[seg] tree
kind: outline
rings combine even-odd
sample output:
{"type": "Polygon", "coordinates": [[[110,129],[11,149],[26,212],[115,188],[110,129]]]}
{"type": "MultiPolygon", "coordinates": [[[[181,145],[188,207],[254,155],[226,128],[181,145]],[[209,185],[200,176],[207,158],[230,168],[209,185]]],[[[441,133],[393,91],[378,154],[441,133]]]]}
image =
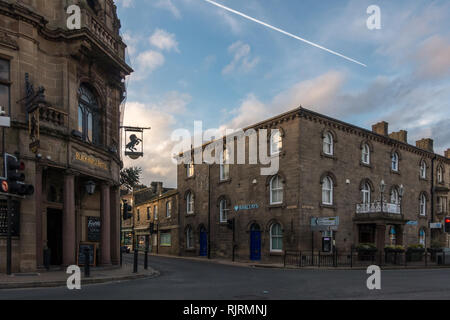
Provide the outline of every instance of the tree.
{"type": "Polygon", "coordinates": [[[120,181],[121,185],[125,186],[129,191],[132,191],[140,182],[140,176],[143,170],[139,167],[128,167],[130,168],[125,168],[120,171],[120,181]]]}

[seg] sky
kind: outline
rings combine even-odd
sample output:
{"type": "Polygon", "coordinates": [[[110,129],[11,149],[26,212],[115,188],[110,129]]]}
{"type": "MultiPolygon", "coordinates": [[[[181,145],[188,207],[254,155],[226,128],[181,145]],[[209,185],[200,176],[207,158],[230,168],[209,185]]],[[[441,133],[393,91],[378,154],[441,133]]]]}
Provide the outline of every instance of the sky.
{"type": "Polygon", "coordinates": [[[137,160],[124,159],[125,166],[138,166],[143,168],[142,183],[149,185],[151,181],[162,181],[167,187],[176,187],[176,167],[172,162],[172,148],[177,142],[170,139],[175,129],[187,129],[193,132],[194,121],[203,121],[203,129],[218,128],[239,129],[278,114],[301,106],[367,129],[382,119],[389,123],[389,131],[407,130],[410,145],[422,138],[434,138],[435,152],[442,154],[450,145],[450,1],[373,0],[335,1],[297,0],[215,0],[216,2],[363,63],[365,67],[347,60],[217,7],[204,0],[115,0],[122,26],[121,33],[127,47],[128,61],[136,72],[127,78],[127,98],[123,125],[152,127],[144,136],[144,157],[137,160]],[[381,29],[370,30],[366,23],[371,14],[366,11],[370,5],[378,5],[381,15],[381,29]]]}

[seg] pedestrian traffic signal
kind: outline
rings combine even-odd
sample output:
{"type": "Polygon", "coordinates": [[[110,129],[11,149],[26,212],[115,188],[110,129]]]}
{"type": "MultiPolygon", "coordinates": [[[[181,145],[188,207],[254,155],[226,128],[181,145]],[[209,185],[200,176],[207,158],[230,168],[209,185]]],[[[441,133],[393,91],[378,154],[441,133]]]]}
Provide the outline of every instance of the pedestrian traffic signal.
{"type": "MultiPolygon", "coordinates": [[[[23,172],[25,168],[24,162],[19,161],[16,157],[9,154],[5,154],[6,172],[6,186],[8,190],[8,193],[20,195],[22,196],[31,195],[34,193],[34,189],[33,185],[24,183],[25,179],[25,175],[23,172]]],[[[5,187],[2,181],[2,189],[5,187]]]]}
{"type": "Polygon", "coordinates": [[[444,224],[444,230],[446,233],[450,233],[450,217],[445,217],[444,224]]]}
{"type": "Polygon", "coordinates": [[[6,179],[0,179],[0,192],[4,193],[8,193],[9,189],[9,187],[8,183],[6,179]]]}

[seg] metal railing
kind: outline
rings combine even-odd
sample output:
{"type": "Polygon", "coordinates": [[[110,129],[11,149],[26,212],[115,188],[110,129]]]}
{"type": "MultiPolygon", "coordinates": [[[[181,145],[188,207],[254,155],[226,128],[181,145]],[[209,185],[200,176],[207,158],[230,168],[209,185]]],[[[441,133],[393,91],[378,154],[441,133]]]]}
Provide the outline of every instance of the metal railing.
{"type": "Polygon", "coordinates": [[[310,251],[285,251],[283,258],[284,267],[296,267],[300,268],[307,267],[339,267],[356,268],[367,267],[370,265],[377,265],[381,267],[397,267],[401,268],[416,267],[425,267],[450,266],[450,253],[435,251],[423,251],[419,250],[407,251],[361,251],[353,250],[346,252],[338,252],[336,249],[334,252],[310,251]]]}
{"type": "Polygon", "coordinates": [[[400,204],[383,202],[383,206],[381,206],[381,202],[380,201],[376,201],[371,203],[366,203],[356,204],[356,213],[381,213],[381,212],[393,214],[401,214],[401,208],[400,204]]]}

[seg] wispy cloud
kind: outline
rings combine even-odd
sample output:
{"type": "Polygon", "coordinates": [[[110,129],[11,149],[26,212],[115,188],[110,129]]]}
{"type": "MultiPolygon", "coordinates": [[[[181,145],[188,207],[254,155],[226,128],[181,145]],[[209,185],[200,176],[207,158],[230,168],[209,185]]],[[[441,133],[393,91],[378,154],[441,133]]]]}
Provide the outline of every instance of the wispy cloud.
{"type": "Polygon", "coordinates": [[[152,35],[149,39],[150,44],[156,47],[161,50],[171,51],[172,50],[179,52],[178,46],[178,42],[176,40],[175,34],[173,34],[161,29],[157,29],[152,35]]]}
{"type": "Polygon", "coordinates": [[[251,70],[259,63],[260,57],[250,58],[251,47],[247,44],[240,41],[238,41],[229,46],[228,52],[233,55],[233,59],[228,65],[223,68],[222,73],[225,74],[229,74],[235,71],[242,72],[248,72],[251,70]]]}
{"type": "Polygon", "coordinates": [[[169,11],[175,18],[179,19],[181,18],[181,14],[178,8],[173,4],[172,0],[157,0],[154,4],[155,7],[169,11]]]}

